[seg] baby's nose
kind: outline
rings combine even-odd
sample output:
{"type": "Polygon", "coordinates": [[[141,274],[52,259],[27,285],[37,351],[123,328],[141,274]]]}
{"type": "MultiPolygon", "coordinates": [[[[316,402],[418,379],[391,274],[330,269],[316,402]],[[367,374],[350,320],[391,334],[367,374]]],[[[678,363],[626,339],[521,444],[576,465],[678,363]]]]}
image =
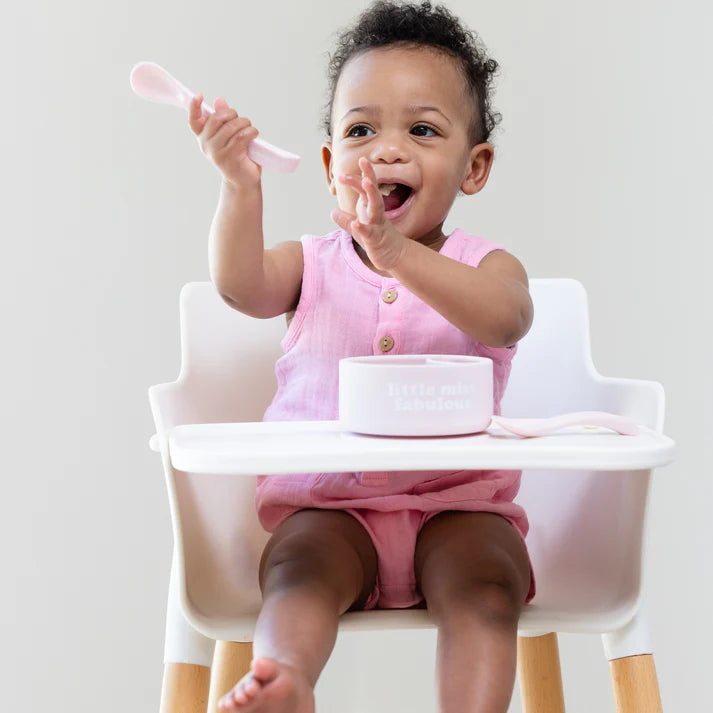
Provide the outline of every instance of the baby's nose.
{"type": "Polygon", "coordinates": [[[408,152],[406,147],[403,142],[393,137],[385,137],[380,141],[375,143],[370,153],[369,159],[373,163],[387,163],[404,162],[408,160],[408,152]]]}

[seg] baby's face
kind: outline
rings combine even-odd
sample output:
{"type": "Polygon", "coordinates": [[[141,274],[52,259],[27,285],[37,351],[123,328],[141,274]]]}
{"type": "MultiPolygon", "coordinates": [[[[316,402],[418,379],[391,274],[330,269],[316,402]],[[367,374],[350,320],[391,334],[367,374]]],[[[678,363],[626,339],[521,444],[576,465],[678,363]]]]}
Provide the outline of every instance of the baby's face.
{"type": "Polygon", "coordinates": [[[359,157],[365,157],[372,163],[383,194],[392,193],[385,201],[386,216],[403,235],[429,243],[442,235],[441,228],[459,190],[469,195],[480,190],[487,180],[493,154],[491,146],[485,143],[472,147],[468,140],[471,106],[464,93],[465,82],[454,60],[442,53],[425,48],[393,48],[371,50],[350,60],[344,67],[336,89],[332,111],[332,142],[323,144],[322,153],[330,191],[335,195],[341,210],[356,214],[357,192],[336,180],[339,174],[361,175],[358,165],[359,157]]]}

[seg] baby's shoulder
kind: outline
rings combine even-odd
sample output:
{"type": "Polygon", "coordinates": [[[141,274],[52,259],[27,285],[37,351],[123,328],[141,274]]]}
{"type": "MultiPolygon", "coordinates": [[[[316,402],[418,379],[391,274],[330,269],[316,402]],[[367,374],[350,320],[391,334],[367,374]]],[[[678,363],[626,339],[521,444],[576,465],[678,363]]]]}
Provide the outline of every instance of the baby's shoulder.
{"type": "Polygon", "coordinates": [[[346,233],[341,229],[322,235],[310,234],[301,236],[301,241],[305,248],[305,253],[311,255],[314,260],[320,264],[335,259],[343,254],[345,250],[345,241],[346,233]]]}
{"type": "Polygon", "coordinates": [[[492,241],[477,235],[467,233],[461,229],[456,229],[450,235],[448,241],[448,250],[450,256],[468,264],[475,266],[479,265],[483,259],[497,251],[503,252],[507,253],[507,248],[499,242],[492,241]]]}
{"type": "Polygon", "coordinates": [[[344,231],[340,229],[338,229],[323,235],[308,235],[302,236],[302,240],[308,239],[322,246],[328,246],[337,245],[341,242],[344,231]]]}

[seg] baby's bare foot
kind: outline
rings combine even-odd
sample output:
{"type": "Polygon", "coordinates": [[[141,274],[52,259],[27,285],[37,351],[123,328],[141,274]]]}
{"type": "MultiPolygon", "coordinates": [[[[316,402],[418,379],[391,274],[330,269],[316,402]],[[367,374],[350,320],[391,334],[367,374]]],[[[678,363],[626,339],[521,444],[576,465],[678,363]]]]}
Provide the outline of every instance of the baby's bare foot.
{"type": "Polygon", "coordinates": [[[220,700],[219,709],[225,711],[238,711],[242,713],[315,713],[313,690],[308,681],[297,669],[269,658],[255,658],[251,664],[251,672],[242,678],[231,691],[220,700]]]}

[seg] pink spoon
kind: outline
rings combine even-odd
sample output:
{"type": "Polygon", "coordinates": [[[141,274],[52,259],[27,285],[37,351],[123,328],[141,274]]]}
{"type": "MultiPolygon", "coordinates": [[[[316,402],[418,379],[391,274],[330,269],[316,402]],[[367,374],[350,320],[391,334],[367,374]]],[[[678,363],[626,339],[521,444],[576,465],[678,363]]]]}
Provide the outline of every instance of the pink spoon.
{"type": "Polygon", "coordinates": [[[635,422],[630,418],[605,412],[591,411],[564,414],[547,418],[507,418],[500,416],[493,416],[491,422],[514,434],[526,437],[535,437],[549,434],[567,426],[602,426],[613,430],[623,435],[638,435],[638,428],[635,422]]]}
{"type": "MultiPolygon", "coordinates": [[[[179,107],[188,111],[192,100],[195,94],[182,84],[162,67],[154,62],[140,62],[133,67],[130,76],[130,84],[135,93],[144,99],[179,107]]],[[[248,144],[248,155],[251,159],[265,168],[279,172],[290,173],[295,172],[300,160],[299,156],[279,148],[257,137],[248,144]]],[[[214,109],[203,101],[202,110],[204,115],[214,114],[214,109]]]]}

